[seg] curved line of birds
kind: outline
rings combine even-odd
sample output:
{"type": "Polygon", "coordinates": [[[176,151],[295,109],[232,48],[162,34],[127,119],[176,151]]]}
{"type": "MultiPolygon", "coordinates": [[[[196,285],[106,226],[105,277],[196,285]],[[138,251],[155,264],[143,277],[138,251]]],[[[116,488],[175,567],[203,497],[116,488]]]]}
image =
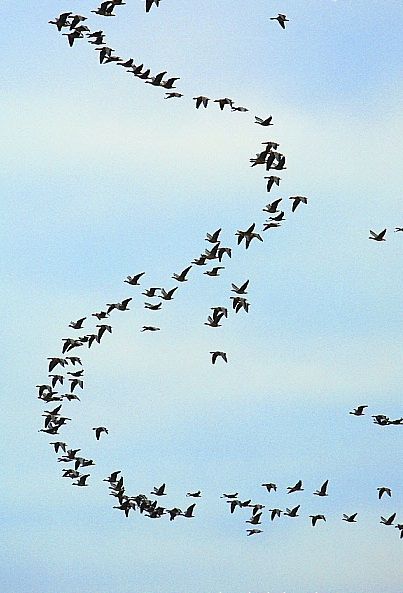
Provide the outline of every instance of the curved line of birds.
{"type": "MultiPolygon", "coordinates": [[[[167,70],[152,76],[150,68],[145,68],[143,63],[136,65],[133,58],[125,59],[113,54],[115,50],[107,46],[104,42],[105,35],[102,30],[92,32],[87,25],[82,24],[88,17],[70,12],[65,12],[49,22],[57,27],[59,32],[65,28],[69,29],[70,33],[63,33],[68,39],[71,48],[77,39],[84,38],[84,32],[90,44],[100,46],[95,49],[99,52],[99,64],[115,63],[127,70],[125,71],[148,84],[165,89],[165,99],[180,98],[185,96],[181,93],[173,90],[176,81],[181,79],[177,77],[170,77],[164,80],[167,70]]],[[[121,0],[107,0],[90,12],[103,17],[112,17],[117,15],[112,11],[118,6],[127,4],[121,0]]],[[[214,99],[213,103],[218,103],[222,112],[227,104],[233,112],[249,112],[248,108],[241,106],[236,106],[234,100],[225,97],[218,99],[214,99]]],[[[192,97],[198,110],[201,106],[207,108],[211,99],[203,95],[192,97]]],[[[379,242],[385,241],[386,228],[379,232],[370,230],[369,239],[379,242]]],[[[279,14],[275,17],[271,17],[270,20],[276,20],[284,30],[285,23],[290,21],[285,14],[279,14]]],[[[262,118],[255,116],[255,123],[265,126],[271,125],[272,117],[262,118]]],[[[160,0],[146,0],[145,7],[147,13],[154,5],[158,7],[160,0]]],[[[395,227],[395,232],[403,232],[403,227],[395,227]]]]}
{"type": "MultiPolygon", "coordinates": [[[[115,62],[147,83],[167,89],[166,98],[181,98],[183,94],[171,92],[178,77],[163,81],[166,71],[150,77],[150,69],[143,70],[143,64],[136,66],[133,59],[125,60],[111,54],[115,51],[103,44],[105,35],[102,31],[92,32],[87,26],[80,24],[88,18],[67,11],[49,23],[56,25],[59,31],[67,27],[70,31],[67,35],[70,46],[86,32],[90,43],[99,46],[101,64],[115,62]]],[[[130,511],[137,510],[151,518],[157,518],[169,513],[171,522],[176,516],[193,517],[194,503],[184,511],[177,507],[170,509],[160,506],[156,499],[152,500],[145,494],[130,496],[126,495],[121,471],[116,471],[103,481],[109,482],[110,495],[118,499],[119,505],[113,506],[128,515],[130,511]]],[[[74,389],[84,387],[84,369],[67,372],[71,392],[61,395],[54,391],[57,384],[64,384],[64,375],[50,373],[59,365],[63,367],[69,364],[82,366],[81,358],[76,356],[49,357],[49,376],[51,384],[38,385],[38,398],[46,402],[80,400],[74,389]]],[[[59,463],[73,463],[75,467],[62,470],[63,477],[78,480],[72,484],[83,488],[91,474],[81,474],[79,469],[95,465],[95,461],[77,455],[81,449],[67,449],[67,444],[61,441],[51,442],[56,454],[61,450],[65,454],[58,458],[59,463]]],[[[221,245],[219,237],[221,228],[211,234],[207,233],[206,240],[214,246],[206,250],[180,273],[173,274],[172,278],[181,283],[187,281],[186,277],[193,265],[202,266],[213,260],[221,262],[225,255],[231,258],[232,249],[221,245]]],[[[278,143],[270,141],[261,143],[266,147],[257,153],[255,158],[250,159],[251,166],[265,165],[266,171],[286,169],[286,157],[277,151],[278,143]]],[[[107,324],[97,324],[98,331],[78,338],[63,338],[62,355],[86,343],[89,349],[95,342],[99,343],[106,332],[112,333],[112,326],[107,324]]],[[[44,427],[39,431],[56,436],[61,427],[71,420],[61,414],[62,403],[55,408],[44,412],[44,427]]],[[[158,303],[144,302],[144,308],[154,311],[161,310],[163,300],[170,301],[178,287],[168,290],[158,287],[150,287],[142,293],[149,299],[158,297],[162,300],[158,303]]],[[[242,310],[249,311],[250,304],[246,297],[249,279],[238,286],[232,282],[232,307],[236,314],[242,310]]],[[[223,495],[231,505],[231,514],[237,506],[253,508],[252,517],[247,522],[259,526],[264,505],[238,500],[237,494],[223,495]]],[[[285,213],[277,208],[283,198],[278,198],[264,207],[263,211],[273,215],[264,224],[262,231],[277,228],[284,219],[285,213]]],[[[132,296],[119,302],[106,304],[106,310],[90,314],[100,321],[107,318],[113,310],[127,311],[132,296]]],[[[238,245],[245,241],[246,250],[254,238],[263,241],[253,222],[245,231],[239,230],[235,233],[238,245]]],[[[220,328],[222,319],[228,317],[228,307],[211,307],[212,311],[204,325],[220,328]]],[[[111,0],[103,3],[93,12],[100,16],[114,16],[114,7],[125,4],[120,0],[111,0]]],[[[222,111],[227,104],[232,111],[247,112],[247,108],[234,105],[234,101],[228,98],[215,100],[222,111]]],[[[279,186],[280,178],[273,175],[265,176],[267,193],[275,185],[279,186]]],[[[219,357],[228,363],[227,352],[211,351],[211,360],[214,365],[219,357]]],[[[142,272],[126,278],[124,282],[134,286],[139,284],[139,280],[146,273],[142,272]]],[[[308,204],[305,196],[291,196],[293,213],[300,203],[308,204]]],[[[202,95],[194,98],[197,110],[200,106],[206,108],[210,99],[202,95]]],[[[265,127],[272,125],[272,115],[265,119],[255,116],[255,123],[265,127]]],[[[374,421],[382,425],[399,423],[379,414],[374,421]]],[[[70,322],[69,327],[76,330],[82,329],[86,317],[70,322]]],[[[224,266],[216,266],[204,273],[211,277],[217,277],[224,266]]],[[[159,497],[165,495],[165,484],[154,488],[150,494],[159,497]]],[[[108,429],[103,426],[93,427],[97,441],[103,433],[108,434],[108,429]]],[[[299,506],[286,510],[283,515],[297,517],[299,506]]],[[[159,6],[159,0],[146,0],[146,13],[154,5],[159,6]]],[[[288,487],[289,493],[303,489],[301,480],[293,487],[288,487]]],[[[158,331],[160,327],[145,325],[140,331],[158,331]]],[[[392,517],[380,519],[383,524],[392,525],[396,512],[392,517]]],[[[271,521],[283,512],[279,509],[271,509],[271,521]]],[[[326,496],[327,481],[315,495],[326,496]]],[[[274,18],[285,29],[285,14],[274,18]]],[[[312,526],[320,519],[327,520],[323,515],[312,515],[312,526]]],[[[366,406],[359,406],[352,414],[361,416],[366,406]]],[[[188,497],[200,498],[201,490],[187,493],[188,497]]],[[[343,515],[343,520],[355,523],[355,515],[343,515]]],[[[262,533],[260,529],[255,528],[247,530],[248,535],[262,533]]],[[[384,240],[385,232],[369,238],[384,240]]],[[[269,491],[276,488],[276,484],[263,484],[269,491]]],[[[403,526],[397,525],[403,537],[403,526]]],[[[390,489],[382,487],[384,491],[390,495],[390,489]]]]}

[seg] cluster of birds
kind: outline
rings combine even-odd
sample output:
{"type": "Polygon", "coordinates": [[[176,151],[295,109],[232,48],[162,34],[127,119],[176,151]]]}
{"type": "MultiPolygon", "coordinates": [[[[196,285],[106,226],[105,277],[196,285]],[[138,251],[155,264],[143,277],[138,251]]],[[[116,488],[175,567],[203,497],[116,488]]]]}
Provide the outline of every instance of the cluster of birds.
{"type": "MultiPolygon", "coordinates": [[[[233,493],[223,493],[221,497],[229,504],[230,513],[233,514],[236,508],[245,508],[252,509],[250,518],[244,521],[253,527],[246,529],[247,536],[255,535],[264,532],[260,527],[262,524],[262,517],[266,504],[254,503],[251,498],[243,501],[239,498],[239,492],[233,493]]],[[[286,507],[286,509],[274,508],[267,509],[270,517],[271,522],[282,515],[292,518],[299,517],[300,504],[290,508],[286,507]]],[[[328,497],[328,490],[329,480],[326,480],[313,494],[319,497],[328,497]]],[[[287,487],[287,494],[291,494],[304,491],[302,480],[298,480],[295,485],[287,487]]],[[[313,528],[320,521],[326,522],[326,516],[321,513],[317,514],[309,515],[313,528]]],[[[379,501],[385,494],[391,498],[393,491],[388,487],[382,486],[377,488],[379,501]]],[[[389,526],[393,526],[396,516],[396,511],[391,516],[387,517],[380,516],[380,523],[389,526]]],[[[271,481],[260,484],[268,493],[277,492],[277,485],[271,481]]],[[[342,520],[349,523],[356,523],[358,512],[350,514],[342,513],[342,520]]],[[[394,526],[400,530],[400,538],[403,539],[403,524],[398,523],[394,526]]]]}
{"type": "MultiPolygon", "coordinates": [[[[125,493],[124,480],[123,476],[119,476],[122,471],[115,471],[103,480],[109,483],[110,496],[117,498],[118,504],[112,507],[121,511],[128,517],[130,512],[138,510],[140,513],[149,518],[160,518],[164,515],[169,515],[171,521],[180,516],[187,518],[194,518],[193,514],[196,503],[189,505],[184,511],[177,507],[169,509],[160,505],[157,498],[153,500],[144,494],[140,494],[133,496],[129,496],[125,493]]],[[[166,486],[164,482],[160,487],[154,487],[150,493],[154,496],[159,498],[166,495],[166,486]]],[[[200,497],[201,491],[189,492],[185,496],[196,498],[200,497]]]]}
{"type": "MultiPolygon", "coordinates": [[[[403,425],[403,417],[395,419],[391,419],[387,416],[383,414],[377,414],[373,415],[372,414],[373,422],[380,426],[403,425]]],[[[365,409],[369,407],[366,405],[360,405],[348,413],[355,416],[365,416],[365,409]]]]}
{"type": "MultiPolygon", "coordinates": [[[[108,320],[114,311],[128,311],[133,297],[127,297],[116,303],[107,303],[101,310],[90,314],[99,322],[92,331],[62,339],[61,356],[49,357],[48,381],[38,386],[38,398],[47,404],[57,402],[57,406],[43,411],[44,425],[39,431],[54,436],[72,419],[63,414],[62,406],[65,401],[80,400],[77,391],[84,389],[84,368],[80,357],[70,355],[71,351],[87,344],[88,348],[100,343],[104,335],[112,333],[112,325],[103,321],[108,320]],[[68,386],[67,393],[60,393],[56,390],[58,386],[68,386]]],[[[114,50],[105,44],[105,35],[102,30],[92,31],[85,23],[87,17],[69,12],[65,12],[49,22],[66,36],[71,48],[77,39],[86,37],[99,53],[99,64],[115,63],[147,84],[165,89],[165,99],[180,98],[184,95],[175,91],[178,77],[165,78],[167,70],[152,76],[150,69],[141,64],[136,65],[133,58],[125,59],[115,55],[114,50]]],[[[130,511],[137,511],[150,518],[159,518],[168,514],[171,522],[179,516],[192,519],[195,506],[195,502],[182,511],[179,507],[165,508],[159,504],[159,499],[166,494],[166,484],[153,488],[152,498],[145,494],[130,496],[126,493],[121,471],[114,471],[104,481],[109,484],[109,494],[117,499],[117,503],[113,508],[121,510],[128,518],[130,511]]],[[[221,244],[220,228],[204,238],[210,245],[180,272],[174,273],[171,278],[179,284],[185,283],[192,267],[212,266],[203,273],[212,278],[220,276],[223,260],[232,257],[233,247],[221,244]]],[[[51,441],[51,445],[58,456],[57,462],[71,465],[62,471],[62,477],[71,478],[73,486],[86,487],[90,475],[83,469],[95,465],[94,460],[79,455],[81,449],[71,449],[64,441],[51,441]]],[[[286,156],[278,151],[279,143],[265,140],[254,157],[250,159],[251,167],[263,166],[267,174],[265,178],[266,192],[270,192],[282,182],[277,173],[286,169],[286,156]]],[[[236,230],[235,235],[238,247],[243,244],[248,250],[253,240],[263,242],[262,234],[268,230],[280,227],[285,218],[285,210],[281,209],[283,198],[278,197],[264,206],[263,211],[268,216],[259,230],[254,221],[244,230],[236,230]]],[[[248,313],[250,306],[247,296],[249,278],[239,283],[231,283],[229,303],[212,307],[204,325],[215,328],[220,327],[230,308],[237,314],[241,311],[248,313]]],[[[248,536],[260,533],[261,519],[265,505],[238,498],[238,493],[222,495],[230,506],[231,514],[238,508],[252,508],[252,516],[246,521],[252,527],[246,531],[248,536]]],[[[164,302],[173,300],[179,285],[172,288],[153,287],[144,288],[144,308],[151,311],[160,311],[164,302]]],[[[227,97],[212,100],[203,94],[193,97],[196,109],[208,107],[209,102],[217,103],[222,112],[227,107],[233,112],[249,112],[248,108],[236,105],[234,100],[227,97]]],[[[122,0],[106,0],[91,12],[100,17],[114,17],[116,8],[125,4],[122,0]]],[[[297,517],[301,504],[284,510],[276,508],[268,509],[271,521],[281,516],[297,517]]],[[[374,422],[380,425],[403,424],[403,418],[391,421],[387,416],[374,415],[374,422]]],[[[290,196],[292,214],[302,204],[308,204],[307,196],[290,196]]],[[[224,351],[214,350],[210,353],[213,366],[219,358],[227,364],[229,355],[224,351]]],[[[126,277],[124,283],[138,287],[145,271],[126,277]]],[[[273,125],[272,116],[263,118],[255,116],[255,124],[265,128],[273,125]]],[[[81,333],[87,316],[71,322],[68,327],[81,333]]],[[[109,432],[105,426],[94,426],[92,430],[97,441],[109,432]]],[[[305,490],[300,479],[295,485],[287,488],[289,494],[305,490]]],[[[327,497],[328,479],[314,494],[320,497],[327,497]]],[[[273,18],[284,30],[288,19],[283,13],[273,18]]],[[[385,240],[386,229],[380,233],[370,232],[370,238],[377,241],[385,240]]],[[[156,325],[143,325],[140,332],[155,332],[162,329],[156,325]]],[[[145,0],[145,9],[148,13],[154,5],[158,7],[160,0],[145,0]]],[[[326,521],[325,514],[309,515],[313,526],[320,520],[326,521]]],[[[396,517],[396,513],[387,518],[381,516],[381,523],[392,526],[396,517]]],[[[356,522],[357,513],[349,515],[343,513],[343,522],[356,522]]],[[[380,499],[385,494],[391,497],[391,490],[386,487],[378,488],[380,499]]],[[[276,491],[278,487],[273,483],[264,483],[267,492],[276,491]]],[[[201,490],[187,493],[186,497],[201,498],[201,490]]],[[[351,414],[364,415],[365,406],[359,406],[351,414]]],[[[397,524],[401,538],[403,538],[403,525],[397,524]]],[[[396,232],[403,230],[397,226],[396,232]]]]}

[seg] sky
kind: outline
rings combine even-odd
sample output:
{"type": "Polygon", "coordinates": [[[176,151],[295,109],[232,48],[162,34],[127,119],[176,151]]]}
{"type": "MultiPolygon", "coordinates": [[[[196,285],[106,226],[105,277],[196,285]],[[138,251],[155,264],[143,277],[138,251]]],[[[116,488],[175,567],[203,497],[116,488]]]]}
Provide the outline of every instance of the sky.
{"type": "Polygon", "coordinates": [[[65,10],[87,15],[96,7],[94,0],[30,3],[4,1],[2,23],[0,174],[3,326],[1,447],[2,475],[0,588],[2,593],[386,593],[402,593],[402,543],[397,529],[379,524],[380,517],[397,513],[396,522],[403,522],[401,426],[379,427],[372,423],[371,413],[402,417],[402,234],[392,232],[402,225],[402,7],[399,1],[291,0],[233,2],[163,0],[146,15],[141,0],[127,0],[110,20],[92,14],[86,23],[93,30],[103,29],[116,54],[179,78],[180,99],[163,100],[164,92],[130,76],[114,64],[100,65],[94,47],[79,39],[72,48],[49,21],[65,10]],[[71,420],[59,437],[96,461],[86,488],[76,488],[63,478],[48,436],[40,432],[44,407],[34,386],[48,382],[47,357],[59,356],[61,339],[73,335],[68,322],[87,315],[86,332],[95,328],[90,313],[131,296],[130,312],[113,311],[109,319],[114,331],[98,347],[77,349],[85,367],[85,385],[78,402],[65,402],[62,409],[71,420]],[[187,491],[202,490],[193,519],[151,521],[135,512],[127,519],[114,506],[103,477],[122,469],[128,494],[149,493],[155,485],[168,484],[163,505],[187,508],[187,491]],[[158,312],[145,311],[141,291],[150,286],[175,287],[172,273],[181,271],[209,245],[203,238],[220,227],[222,243],[233,250],[218,278],[209,278],[194,266],[174,297],[158,312]],[[249,161],[269,139],[278,142],[288,161],[279,186],[267,194],[262,167],[250,167],[249,161]],[[266,220],[262,208],[277,197],[284,197],[286,219],[281,228],[262,233],[264,241],[237,247],[235,232],[266,220]],[[230,314],[219,329],[204,326],[210,307],[229,304],[231,283],[240,284],[248,278],[249,313],[230,314]],[[232,516],[221,496],[225,491],[264,504],[261,535],[246,537],[248,512],[238,508],[232,516]],[[244,113],[221,112],[215,103],[196,111],[192,97],[202,94],[212,98],[229,97],[250,110],[244,113]],[[301,505],[300,518],[270,521],[268,509],[301,505]],[[288,196],[307,195],[308,201],[291,214],[288,196]],[[388,229],[385,242],[368,241],[369,230],[388,229]],[[211,364],[211,350],[227,351],[228,363],[211,364]],[[139,288],[123,283],[126,276],[145,271],[139,288]],[[322,500],[312,494],[328,478],[330,495],[322,500]],[[280,12],[290,18],[285,31],[269,18],[280,12]],[[365,417],[355,417],[347,413],[359,404],[369,405],[365,417]],[[254,124],[254,115],[274,118],[268,129],[254,124]],[[309,514],[325,513],[327,521],[312,528],[309,514]],[[110,433],[95,441],[93,426],[107,426],[110,433]],[[286,491],[301,478],[305,491],[288,495],[286,491]],[[343,522],[341,514],[358,512],[356,525],[343,522]],[[393,497],[378,499],[379,486],[390,486],[393,497]],[[267,494],[261,483],[276,482],[278,491],[267,494]],[[162,327],[160,332],[139,332],[146,324],[162,327]]]}

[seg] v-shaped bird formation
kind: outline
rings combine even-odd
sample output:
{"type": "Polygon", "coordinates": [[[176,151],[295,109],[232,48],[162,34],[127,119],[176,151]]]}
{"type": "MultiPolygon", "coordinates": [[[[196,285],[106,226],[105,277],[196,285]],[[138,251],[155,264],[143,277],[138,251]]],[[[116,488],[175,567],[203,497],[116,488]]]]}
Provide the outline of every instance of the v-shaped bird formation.
{"type": "MultiPolygon", "coordinates": [[[[308,204],[308,197],[297,194],[286,198],[275,196],[261,209],[265,214],[265,220],[256,222],[257,213],[240,228],[231,232],[232,241],[222,243],[223,227],[207,233],[204,240],[208,244],[199,255],[191,257],[179,269],[171,274],[168,284],[164,287],[149,286],[155,282],[147,281],[148,289],[144,284],[147,274],[143,271],[128,275],[122,282],[135,291],[140,287],[145,298],[142,307],[156,317],[155,325],[145,322],[138,330],[139,334],[164,331],[158,321],[159,311],[175,298],[178,289],[192,280],[198,269],[206,267],[203,273],[212,282],[226,270],[226,262],[235,259],[238,248],[257,248],[263,242],[267,232],[282,226],[288,215],[295,216],[308,204]]],[[[60,352],[48,358],[48,379],[38,386],[38,398],[49,408],[43,411],[43,426],[39,431],[54,436],[72,419],[64,414],[63,406],[68,402],[79,401],[84,391],[84,370],[82,353],[87,349],[97,347],[113,333],[113,316],[131,310],[135,293],[131,292],[113,303],[105,303],[99,311],[93,312],[67,324],[74,335],[62,338],[60,352]],[[80,348],[80,355],[70,354],[80,348]]],[[[143,63],[136,64],[133,58],[120,57],[107,45],[104,30],[91,30],[87,24],[89,17],[71,12],[65,12],[49,22],[66,37],[71,48],[78,40],[86,38],[89,44],[94,45],[101,65],[114,63],[130,75],[153,87],[161,87],[165,92],[164,99],[179,99],[185,96],[175,90],[180,77],[168,75],[167,69],[153,75],[143,63]]],[[[114,471],[103,480],[108,483],[109,495],[116,499],[115,509],[122,511],[126,517],[136,511],[143,516],[156,519],[168,515],[170,521],[194,517],[196,502],[185,508],[162,506],[160,500],[168,493],[166,484],[155,486],[147,493],[131,495],[127,494],[122,471],[114,471]]],[[[298,518],[302,504],[277,508],[265,499],[278,491],[275,482],[264,482],[261,486],[265,489],[263,502],[252,502],[252,498],[241,499],[238,492],[221,495],[229,506],[232,515],[236,509],[251,509],[251,516],[244,521],[251,526],[246,531],[248,536],[259,534],[265,514],[271,523],[283,517],[298,518]]],[[[215,330],[230,321],[230,314],[248,313],[251,305],[248,296],[249,278],[235,277],[230,280],[226,301],[209,307],[204,325],[215,330]]],[[[254,156],[249,159],[250,167],[263,167],[265,193],[271,193],[280,186],[281,180],[278,174],[287,169],[287,157],[279,150],[280,144],[272,140],[261,142],[254,156]]],[[[57,462],[63,464],[62,477],[70,478],[74,486],[89,487],[91,475],[88,468],[95,465],[95,461],[80,455],[81,449],[73,448],[63,441],[53,440],[51,444],[57,456],[57,462]]],[[[227,110],[238,113],[247,113],[251,109],[236,104],[235,100],[225,97],[213,99],[204,95],[192,97],[196,110],[216,103],[221,111],[227,110]]],[[[108,0],[89,11],[96,19],[114,17],[125,3],[121,0],[108,0]]],[[[212,365],[230,364],[231,360],[228,345],[223,345],[221,350],[209,350],[212,365]]],[[[104,438],[113,438],[113,430],[105,426],[91,426],[95,438],[101,447],[104,438]]],[[[403,425],[403,417],[394,420],[382,414],[372,415],[376,424],[382,426],[403,425]]],[[[274,126],[273,115],[255,116],[253,122],[259,129],[274,126]]],[[[286,487],[292,501],[304,490],[303,481],[299,479],[294,485],[286,487]]],[[[318,513],[308,516],[313,527],[326,520],[323,507],[318,504],[318,513]]],[[[327,478],[312,494],[320,499],[328,497],[329,480],[327,478]]],[[[356,509],[347,509],[340,519],[355,524],[359,519],[356,509]]],[[[370,231],[370,239],[380,242],[385,241],[386,229],[379,232],[370,231]]],[[[382,485],[378,489],[379,499],[392,496],[391,488],[382,485]]],[[[387,526],[395,525],[396,512],[388,517],[381,516],[380,523],[387,526]]],[[[286,15],[280,14],[272,18],[284,29],[289,21],[286,15]]],[[[147,13],[154,7],[159,7],[161,0],[145,0],[145,9],[147,13]]],[[[364,416],[367,405],[360,405],[349,414],[356,416],[364,416]]],[[[187,492],[185,497],[202,498],[201,490],[187,492]]],[[[397,522],[396,527],[403,539],[403,526],[397,522]]],[[[403,227],[396,227],[395,232],[403,231],[403,227]]]]}

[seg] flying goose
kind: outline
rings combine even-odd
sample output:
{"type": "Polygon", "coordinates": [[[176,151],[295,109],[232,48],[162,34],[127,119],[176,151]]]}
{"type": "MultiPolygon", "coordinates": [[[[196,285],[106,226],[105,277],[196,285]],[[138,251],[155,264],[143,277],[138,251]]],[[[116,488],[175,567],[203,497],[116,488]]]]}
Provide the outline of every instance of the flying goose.
{"type": "Polygon", "coordinates": [[[174,273],[172,277],[174,279],[178,281],[179,282],[183,282],[187,281],[186,275],[187,275],[192,266],[191,265],[186,268],[179,274],[174,273]]]}
{"type": "Polygon", "coordinates": [[[387,230],[385,227],[385,229],[378,233],[373,232],[375,231],[370,230],[370,234],[369,239],[371,239],[377,241],[385,241],[386,239],[384,238],[387,230]]]}
{"type": "Polygon", "coordinates": [[[365,405],[361,405],[349,412],[349,414],[357,416],[361,416],[365,415],[364,412],[364,410],[369,406],[365,405]]]}
{"type": "Polygon", "coordinates": [[[99,440],[102,433],[104,433],[108,434],[108,429],[105,427],[99,426],[101,427],[95,427],[91,429],[95,431],[95,433],[96,439],[99,440]]]}
{"type": "Polygon", "coordinates": [[[139,285],[139,279],[146,273],[144,272],[131,276],[127,276],[127,278],[123,281],[131,285],[139,285]]]}
{"type": "Polygon", "coordinates": [[[317,489],[314,493],[314,495],[317,495],[322,497],[327,496],[328,496],[327,491],[328,484],[328,480],[326,480],[322,485],[318,491],[317,489]]]}
{"type": "Polygon", "coordinates": [[[289,22],[289,20],[286,16],[286,15],[278,13],[277,17],[271,17],[270,20],[277,20],[281,27],[284,29],[286,28],[285,23],[288,22],[289,22]]]}
{"type": "Polygon", "coordinates": [[[226,363],[228,362],[227,355],[225,352],[217,351],[213,351],[209,353],[212,355],[212,364],[214,365],[218,357],[221,357],[226,363]]]}

